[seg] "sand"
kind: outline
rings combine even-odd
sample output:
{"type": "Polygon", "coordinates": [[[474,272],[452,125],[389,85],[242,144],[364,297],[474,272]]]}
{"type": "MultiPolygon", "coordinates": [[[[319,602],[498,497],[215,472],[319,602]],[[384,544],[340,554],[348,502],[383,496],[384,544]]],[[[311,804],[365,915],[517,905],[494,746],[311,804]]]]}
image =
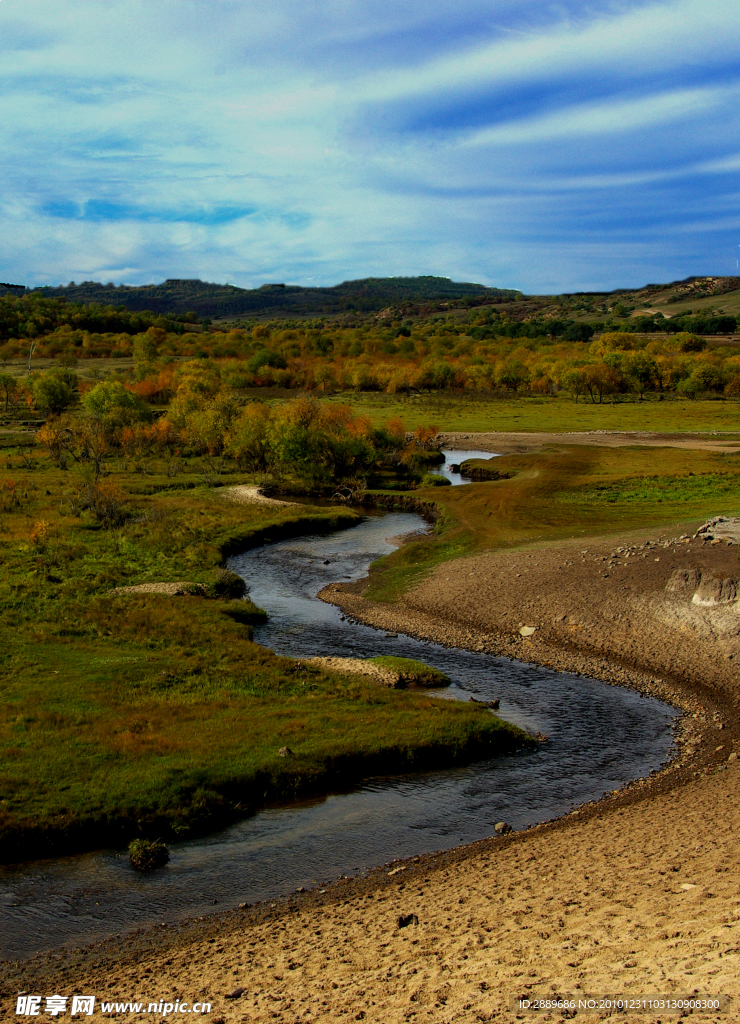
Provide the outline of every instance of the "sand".
{"type": "Polygon", "coordinates": [[[304,663],[313,664],[328,670],[337,672],[363,676],[369,678],[380,685],[394,688],[398,685],[399,673],[375,664],[370,661],[356,658],[328,657],[312,657],[303,659],[304,663]]]}
{"type": "MultiPolygon", "coordinates": [[[[124,1000],[205,999],[212,1003],[211,1021],[238,1022],[467,1022],[527,1019],[509,1003],[512,997],[720,994],[738,997],[731,1009],[702,1015],[701,1020],[740,1020],[740,951],[738,697],[739,619],[726,582],[738,578],[740,547],[643,531],[616,541],[591,539],[483,555],[440,566],[395,607],[375,605],[362,598],[363,583],[327,588],[325,595],[355,617],[384,628],[590,674],[666,697],[686,709],[679,758],[666,770],[552,823],[501,838],[492,839],[448,853],[385,866],[368,879],[341,880],[329,888],[214,918],[184,929],[159,929],[151,936],[106,944],[77,957],[38,959],[21,969],[6,968],[5,991],[93,991],[99,998],[124,1000]],[[530,637],[520,635],[521,626],[535,627],[530,637]],[[710,604],[693,602],[700,590],[710,604]]],[[[676,1013],[621,1014],[618,1020],[654,1022],[678,1019],[676,1013]]],[[[121,1011],[116,1019],[151,1019],[151,1015],[121,1011]]],[[[539,1016],[561,1021],[559,1012],[539,1016]]]]}
{"type": "MultiPolygon", "coordinates": [[[[740,770],[735,761],[717,773],[699,777],[678,789],[629,806],[563,821],[437,858],[390,866],[368,886],[340,883],[326,893],[299,897],[254,916],[245,910],[243,924],[231,918],[206,935],[130,957],[123,953],[77,972],[71,988],[118,1000],[210,999],[212,1021],[300,1021],[445,1022],[510,1021],[518,1018],[509,1008],[511,997],[738,993],[740,896],[737,881],[738,816],[734,804],[740,770]],[[399,929],[399,917],[412,915],[419,921],[399,929]],[[245,989],[238,1000],[224,998],[238,987],[245,989]]],[[[677,1016],[654,1013],[617,1018],[658,1022],[677,1016]]],[[[733,1012],[703,1016],[703,1020],[737,1020],[737,1006],[733,1012]]],[[[116,1019],[145,1019],[145,1015],[124,1013],[116,1019]]]]}
{"type": "Polygon", "coordinates": [[[263,494],[259,486],[255,485],[235,485],[237,486],[227,487],[220,490],[219,494],[229,500],[242,504],[256,504],[265,506],[282,507],[293,505],[297,503],[272,498],[263,494]]]}

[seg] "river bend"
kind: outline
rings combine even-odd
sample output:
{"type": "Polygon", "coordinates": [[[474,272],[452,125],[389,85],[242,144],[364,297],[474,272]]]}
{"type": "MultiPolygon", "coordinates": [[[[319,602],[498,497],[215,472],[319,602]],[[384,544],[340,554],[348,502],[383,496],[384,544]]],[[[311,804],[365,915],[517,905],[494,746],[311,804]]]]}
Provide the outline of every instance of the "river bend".
{"type": "Polygon", "coordinates": [[[251,550],[231,559],[228,565],[246,580],[252,599],[270,613],[269,623],[255,629],[255,640],[279,653],[299,657],[322,655],[369,657],[386,652],[423,660],[450,675],[454,685],[429,699],[501,699],[500,715],[530,730],[546,733],[551,741],[535,750],[441,771],[369,780],[351,791],[286,807],[271,807],[214,835],[172,845],[168,867],[144,876],[131,870],[125,850],[109,850],[0,870],[0,938],[6,960],[65,945],[78,945],[152,924],[205,914],[244,903],[281,897],[302,886],[309,887],[367,870],[390,860],[448,848],[492,835],[494,822],[505,820],[518,830],[556,816],[662,766],[671,753],[676,712],[662,702],[598,681],[386,633],[344,620],[340,611],[315,597],[327,583],[362,578],[373,560],[394,548],[388,538],[426,529],[423,520],[413,513],[370,514],[359,526],[336,534],[292,539],[251,550]]]}

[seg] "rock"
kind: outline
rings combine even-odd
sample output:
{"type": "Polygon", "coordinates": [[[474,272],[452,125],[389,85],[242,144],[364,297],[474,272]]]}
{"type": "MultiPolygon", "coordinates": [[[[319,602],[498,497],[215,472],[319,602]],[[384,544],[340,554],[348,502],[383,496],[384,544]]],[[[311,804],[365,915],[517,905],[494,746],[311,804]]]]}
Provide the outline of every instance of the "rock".
{"type": "Polygon", "coordinates": [[[411,925],[418,925],[418,919],[417,915],[412,913],[407,915],[399,915],[397,922],[397,927],[401,929],[411,925]]]}
{"type": "Polygon", "coordinates": [[[503,821],[494,824],[494,830],[497,834],[502,835],[508,834],[512,831],[512,827],[507,823],[503,821]]]}
{"type": "Polygon", "coordinates": [[[740,542],[740,518],[734,517],[716,516],[709,520],[698,529],[696,536],[717,541],[726,540],[736,542],[740,542]]]}
{"type": "Polygon", "coordinates": [[[234,1000],[239,999],[245,990],[243,987],[237,987],[231,992],[226,994],[225,998],[234,1000]]]}
{"type": "Polygon", "coordinates": [[[165,844],[160,840],[135,839],[129,845],[128,849],[130,862],[135,869],[141,872],[149,871],[166,865],[170,858],[169,852],[165,844]]]}
{"type": "Polygon", "coordinates": [[[387,632],[384,634],[385,638],[391,639],[389,638],[397,638],[399,634],[392,632],[387,632]]]}
{"type": "Polygon", "coordinates": [[[500,700],[496,699],[489,701],[478,700],[477,698],[471,696],[470,701],[474,703],[480,704],[484,706],[495,710],[499,708],[500,704],[500,700]]]}
{"type": "Polygon", "coordinates": [[[738,755],[736,752],[732,752],[727,758],[728,762],[733,762],[738,760],[738,755]]]}
{"type": "Polygon", "coordinates": [[[292,756],[293,752],[289,747],[285,746],[285,747],[280,748],[278,752],[278,756],[283,757],[287,757],[292,756]]]}
{"type": "Polygon", "coordinates": [[[529,637],[533,635],[536,631],[536,627],[524,625],[519,630],[520,635],[524,637],[529,637]]]}

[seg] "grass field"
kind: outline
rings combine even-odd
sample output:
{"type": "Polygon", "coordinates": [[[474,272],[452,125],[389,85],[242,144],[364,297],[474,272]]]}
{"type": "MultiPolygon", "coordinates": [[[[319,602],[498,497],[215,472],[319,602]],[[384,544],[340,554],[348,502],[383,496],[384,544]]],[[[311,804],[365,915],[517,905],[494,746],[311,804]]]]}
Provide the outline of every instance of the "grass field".
{"type": "Polygon", "coordinates": [[[443,513],[432,536],[405,546],[374,565],[368,598],[391,602],[442,561],[485,549],[546,542],[562,538],[614,533],[638,528],[697,523],[715,514],[740,515],[740,453],[724,454],[661,448],[583,448],[554,444],[542,452],[497,458],[497,469],[512,473],[512,478],[457,487],[420,490],[414,493],[436,503],[443,513]]]}
{"type": "Polygon", "coordinates": [[[553,398],[478,399],[460,394],[437,394],[413,398],[371,393],[342,393],[331,400],[349,404],[356,413],[368,416],[377,425],[391,417],[400,416],[410,430],[421,424],[436,423],[442,431],[480,432],[491,431],[556,432],[605,430],[622,431],[650,431],[672,433],[725,431],[740,433],[740,404],[733,401],[682,401],[674,400],[594,404],[581,400],[577,403],[564,396],[553,398]]]}
{"type": "MultiPolygon", "coordinates": [[[[89,485],[74,472],[52,467],[44,457],[7,449],[0,463],[0,524],[2,643],[0,654],[0,836],[4,861],[122,841],[137,835],[186,835],[245,814],[268,799],[286,798],[348,782],[367,774],[450,763],[520,742],[521,735],[474,705],[445,701],[438,705],[414,693],[390,691],[354,677],[339,677],[276,655],[252,642],[250,628],[234,616],[235,601],[155,593],[111,594],[112,588],[130,584],[207,580],[227,552],[247,547],[265,538],[350,525],[357,517],[345,509],[295,509],[232,504],[201,482],[197,460],[185,461],[179,476],[171,478],[151,459],[146,472],[136,472],[132,464],[114,463],[102,486],[129,513],[120,526],[107,529],[75,504],[75,495],[89,485]],[[277,756],[284,745],[293,751],[291,758],[277,756]]],[[[245,479],[234,472],[228,483],[245,479]]]]}

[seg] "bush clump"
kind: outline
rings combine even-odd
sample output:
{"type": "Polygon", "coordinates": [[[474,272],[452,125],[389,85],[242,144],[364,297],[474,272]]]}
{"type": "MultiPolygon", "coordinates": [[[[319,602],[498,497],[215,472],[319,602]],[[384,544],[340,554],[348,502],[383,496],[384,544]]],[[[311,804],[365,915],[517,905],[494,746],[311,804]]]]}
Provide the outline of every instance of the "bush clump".
{"type": "Polygon", "coordinates": [[[125,501],[123,493],[112,484],[91,484],[84,487],[71,498],[69,504],[71,513],[79,516],[84,511],[89,511],[97,523],[105,529],[110,529],[123,525],[131,516],[131,512],[125,501]]]}
{"type": "Polygon", "coordinates": [[[421,486],[426,487],[451,486],[451,481],[447,478],[438,474],[430,474],[425,475],[422,479],[421,486]]]}
{"type": "Polygon", "coordinates": [[[440,671],[429,666],[418,660],[389,655],[384,655],[369,659],[371,663],[390,670],[397,673],[399,678],[398,682],[400,686],[413,685],[427,687],[440,687],[449,685],[451,681],[447,675],[440,671]]]}
{"type": "Polygon", "coordinates": [[[237,574],[225,569],[219,569],[203,574],[201,580],[204,586],[204,592],[207,597],[216,598],[238,599],[243,597],[247,589],[244,580],[237,574]]]}
{"type": "Polygon", "coordinates": [[[237,600],[233,600],[226,603],[222,606],[223,613],[235,621],[245,625],[263,624],[268,621],[268,616],[266,612],[257,606],[248,598],[237,600]]]}
{"type": "Polygon", "coordinates": [[[167,864],[170,858],[167,846],[160,840],[135,839],[129,845],[128,849],[130,862],[137,871],[144,872],[152,870],[167,864]]]}

